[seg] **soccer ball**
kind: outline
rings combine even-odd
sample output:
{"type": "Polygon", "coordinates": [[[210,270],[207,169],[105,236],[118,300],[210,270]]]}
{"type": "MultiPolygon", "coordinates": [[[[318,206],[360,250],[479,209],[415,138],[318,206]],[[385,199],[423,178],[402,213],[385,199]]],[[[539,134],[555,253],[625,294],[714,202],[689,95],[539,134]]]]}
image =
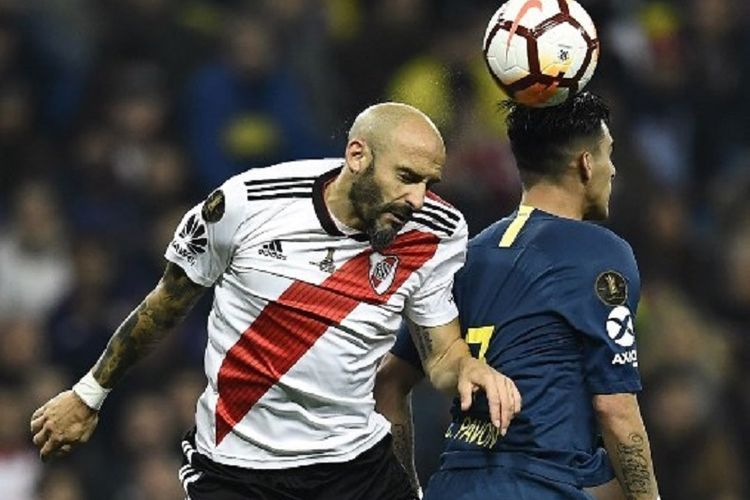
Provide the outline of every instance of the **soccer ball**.
{"type": "Polygon", "coordinates": [[[491,75],[508,96],[522,104],[535,107],[544,107],[559,104],[582,89],[593,75],[599,56],[599,43],[595,26],[587,12],[574,0],[509,0],[498,9],[491,19],[486,29],[483,46],[485,59],[491,75]]]}

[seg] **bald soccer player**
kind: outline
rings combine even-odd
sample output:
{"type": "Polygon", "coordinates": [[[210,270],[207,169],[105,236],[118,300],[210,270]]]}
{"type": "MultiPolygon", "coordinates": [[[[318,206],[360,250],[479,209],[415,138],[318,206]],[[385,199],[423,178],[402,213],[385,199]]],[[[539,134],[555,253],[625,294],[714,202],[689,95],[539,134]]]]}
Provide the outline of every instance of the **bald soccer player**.
{"type": "Polygon", "coordinates": [[[422,364],[435,387],[458,394],[468,410],[474,389],[485,390],[493,423],[504,431],[521,404],[513,382],[472,357],[461,336],[452,294],[453,275],[464,263],[467,231],[463,215],[428,190],[441,177],[446,151],[439,131],[426,115],[411,106],[387,102],[367,108],[356,119],[350,131],[343,159],[301,160],[248,170],[230,179],[185,215],[165,253],[167,267],[158,285],[118,328],[98,362],[74,387],[50,400],[32,415],[31,428],[42,458],[65,454],[92,435],[104,397],[123,377],[124,373],[179,324],[199,298],[213,286],[215,299],[208,319],[205,370],[208,383],[196,406],[196,426],[183,440],[184,464],[178,473],[188,498],[199,500],[282,499],[411,499],[417,495],[392,450],[389,422],[374,410],[373,387],[377,361],[391,348],[402,317],[414,325],[415,341],[424,346],[422,364]]]}

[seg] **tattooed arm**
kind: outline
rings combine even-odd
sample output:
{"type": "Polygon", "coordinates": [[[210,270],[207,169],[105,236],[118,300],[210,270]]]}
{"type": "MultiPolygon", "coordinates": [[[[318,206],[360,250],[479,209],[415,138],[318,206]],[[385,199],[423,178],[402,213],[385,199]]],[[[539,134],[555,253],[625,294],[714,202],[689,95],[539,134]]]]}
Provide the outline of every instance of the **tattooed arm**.
{"type": "MultiPolygon", "coordinates": [[[[126,319],[115,332],[102,355],[92,370],[94,383],[109,390],[121,380],[127,370],[153,350],[156,345],[177,325],[181,322],[205,291],[204,287],[194,284],[179,266],[168,262],[162,279],[143,301],[126,319]]],[[[95,429],[98,419],[98,411],[90,407],[71,389],[56,396],[34,412],[31,421],[31,430],[34,435],[33,441],[40,449],[41,459],[66,454],[76,445],[87,441],[95,429]]]]}
{"type": "Polygon", "coordinates": [[[649,441],[635,394],[613,394],[609,395],[594,395],[593,403],[602,432],[605,445],[618,480],[627,500],[639,500],[644,499],[653,500],[658,498],[658,489],[652,461],[649,441]]]}
{"type": "Polygon", "coordinates": [[[170,262],[166,267],[163,277],[153,291],[149,293],[143,301],[126,319],[116,331],[92,371],[97,382],[104,387],[111,388],[120,381],[127,370],[151,351],[176,326],[180,323],[207,289],[192,282],[180,267],[170,262]]]}
{"type": "Polygon", "coordinates": [[[462,410],[466,411],[471,407],[473,393],[478,389],[483,389],[486,394],[491,419],[504,435],[511,420],[521,409],[521,397],[515,385],[511,380],[495,370],[483,361],[478,360],[471,355],[468,346],[461,336],[458,318],[449,323],[434,327],[425,327],[408,322],[411,334],[420,356],[425,372],[433,386],[453,396],[458,392],[462,410]]]}
{"type": "Polygon", "coordinates": [[[423,373],[409,363],[389,353],[384,358],[378,370],[375,383],[374,393],[377,411],[385,416],[391,423],[391,429],[394,453],[406,470],[414,489],[418,491],[420,487],[414,460],[414,449],[413,426],[411,403],[411,391],[423,378],[423,373]]]}

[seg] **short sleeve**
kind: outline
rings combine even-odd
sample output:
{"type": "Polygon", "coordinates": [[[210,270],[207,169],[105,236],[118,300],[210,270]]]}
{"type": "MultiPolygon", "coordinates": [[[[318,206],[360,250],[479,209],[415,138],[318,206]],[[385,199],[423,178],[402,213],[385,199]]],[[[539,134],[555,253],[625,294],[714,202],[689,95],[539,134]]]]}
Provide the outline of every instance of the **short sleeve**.
{"type": "Polygon", "coordinates": [[[575,264],[564,265],[559,277],[558,309],[572,326],[583,335],[583,346],[585,378],[590,392],[597,394],[608,394],[641,391],[640,375],[638,371],[637,348],[634,321],[640,296],[640,279],[634,255],[628,244],[611,234],[598,233],[594,239],[581,238],[580,243],[587,246],[579,252],[575,264]]]}
{"type": "Polygon", "coordinates": [[[433,258],[434,263],[420,287],[407,301],[405,309],[406,316],[416,324],[425,327],[432,327],[447,324],[458,316],[457,308],[453,297],[452,288],[455,274],[463,265],[466,259],[467,231],[466,224],[462,217],[458,226],[452,236],[440,242],[436,253],[433,258]]]}
{"type": "Polygon", "coordinates": [[[183,217],[175,232],[172,240],[165,251],[165,258],[181,267],[193,282],[209,288],[228,267],[236,246],[236,236],[239,228],[245,220],[245,205],[236,181],[231,179],[218,189],[211,193],[206,200],[190,209],[183,217]]]}
{"type": "Polygon", "coordinates": [[[403,321],[396,337],[396,341],[391,349],[391,354],[408,363],[422,372],[423,370],[420,357],[416,347],[413,341],[406,322],[403,321]]]}

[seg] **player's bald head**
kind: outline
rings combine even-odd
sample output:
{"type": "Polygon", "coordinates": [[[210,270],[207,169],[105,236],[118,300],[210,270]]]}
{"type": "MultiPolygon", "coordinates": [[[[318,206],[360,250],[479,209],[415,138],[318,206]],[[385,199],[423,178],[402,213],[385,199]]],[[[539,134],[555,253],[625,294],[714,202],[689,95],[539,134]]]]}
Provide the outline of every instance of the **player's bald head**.
{"type": "Polygon", "coordinates": [[[393,102],[386,102],[373,105],[367,108],[358,115],[349,131],[348,140],[351,141],[356,139],[363,140],[372,147],[378,149],[392,144],[396,142],[403,142],[405,138],[422,146],[432,148],[444,149],[442,137],[438,129],[429,117],[421,111],[414,107],[406,104],[393,102]]]}
{"type": "Polygon", "coordinates": [[[430,186],[441,179],[442,168],[445,163],[445,146],[437,128],[427,115],[412,106],[389,102],[371,106],[358,115],[350,129],[345,156],[345,166],[331,191],[330,200],[336,200],[336,185],[345,195],[346,203],[340,204],[342,211],[349,211],[351,215],[351,226],[361,230],[368,234],[373,249],[380,251],[388,247],[415,210],[420,210],[430,186]]]}

